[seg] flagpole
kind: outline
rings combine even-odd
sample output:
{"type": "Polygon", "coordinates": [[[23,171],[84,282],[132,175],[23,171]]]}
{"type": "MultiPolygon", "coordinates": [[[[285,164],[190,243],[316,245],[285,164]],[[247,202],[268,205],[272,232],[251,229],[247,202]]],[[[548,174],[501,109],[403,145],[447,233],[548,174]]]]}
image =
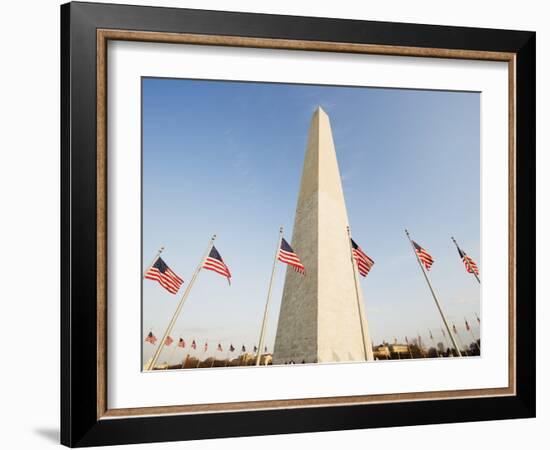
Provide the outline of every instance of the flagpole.
{"type": "MultiPolygon", "coordinates": [[[[458,328],[456,334],[456,335],[459,341],[459,342],[463,349],[466,347],[463,342],[458,331],[458,328]]],[[[465,350],[466,355],[468,355],[468,350],[465,350]]]]}
{"type": "MultiPolygon", "coordinates": [[[[457,241],[453,238],[455,237],[451,237],[452,240],[457,248],[457,250],[460,250],[460,248],[457,243],[457,241]]],[[[470,272],[474,275],[480,285],[480,280],[478,275],[472,270],[472,272],[470,272]]]]}
{"type": "Polygon", "coordinates": [[[185,365],[189,357],[189,351],[186,356],[184,357],[186,358],[182,358],[181,365],[181,369],[184,369],[185,367],[185,365]]]}
{"type": "MultiPolygon", "coordinates": [[[[205,261],[213,246],[214,242],[216,238],[216,235],[213,235],[209,243],[206,251],[195,271],[177,306],[175,311],[167,327],[161,342],[164,344],[166,337],[171,333],[183,306],[199,273],[203,266],[205,261]]],[[[147,370],[153,370],[163,349],[163,344],[157,350],[147,370]]]]}
{"type": "MultiPolygon", "coordinates": [[[[197,356],[197,362],[198,360],[196,367],[197,368],[199,368],[201,360],[200,362],[200,358],[198,354],[197,356]]],[[[205,343],[207,344],[208,341],[206,339],[205,343]]],[[[203,352],[206,353],[206,350],[203,352]]],[[[205,360],[206,362],[206,359],[205,360]]]]}
{"type": "Polygon", "coordinates": [[[480,319],[477,313],[473,313],[475,314],[478,325],[479,337],[480,343],[481,341],[481,324],[480,319]]]}
{"type": "Polygon", "coordinates": [[[440,357],[441,357],[439,351],[435,342],[435,340],[432,333],[430,329],[429,328],[429,332],[430,338],[434,347],[436,351],[437,356],[440,357]]]}
{"type": "Polygon", "coordinates": [[[260,365],[261,356],[261,352],[264,345],[266,327],[267,323],[270,302],[271,298],[273,282],[275,274],[276,265],[282,240],[283,234],[283,227],[280,227],[278,240],[274,259],[271,276],[268,289],[268,293],[265,307],[264,312],[261,330],[259,340],[258,351],[256,357],[256,361],[255,365],[258,366],[260,365]]]}
{"type": "Polygon", "coordinates": [[[413,359],[413,355],[411,349],[410,350],[410,345],[408,341],[408,339],[406,336],[406,342],[407,346],[411,359],[413,359]]]}
{"type": "MultiPolygon", "coordinates": [[[[398,338],[394,337],[394,349],[397,344],[397,339],[398,338]]],[[[400,352],[398,351],[395,352],[398,354],[398,359],[402,359],[400,357],[400,352]]]]}
{"type": "Polygon", "coordinates": [[[145,279],[145,275],[151,268],[160,256],[163,251],[165,247],[163,246],[161,246],[156,255],[152,261],[144,272],[143,276],[145,279]]]}
{"type": "MultiPolygon", "coordinates": [[[[229,362],[230,347],[228,347],[228,352],[227,350],[225,361],[226,359],[225,363],[225,367],[227,367],[229,362]]],[[[232,345],[231,343],[230,345],[232,345]]]]}
{"type": "MultiPolygon", "coordinates": [[[[150,358],[152,358],[154,354],[155,350],[155,345],[157,344],[152,344],[151,342],[152,348],[151,354],[150,358]]],[[[150,331],[146,334],[146,339],[150,332],[151,333],[152,333],[153,327],[149,328],[150,331]]],[[[142,349],[145,341],[145,340],[142,340],[142,349]]],[[[145,351],[143,351],[143,354],[145,354],[145,351]]],[[[148,358],[146,361],[146,365],[147,363],[148,358]]],[[[144,365],[145,367],[145,364],[144,365]]]]}
{"type": "Polygon", "coordinates": [[[212,368],[214,366],[216,359],[215,353],[212,357],[212,362],[210,368],[212,368]]]}
{"type": "MultiPolygon", "coordinates": [[[[472,329],[470,325],[468,323],[468,328],[473,340],[475,344],[478,349],[479,353],[480,351],[480,347],[475,337],[472,329]]],[[[465,325],[467,322],[466,317],[465,319],[464,317],[465,321],[465,325]]]]}
{"type": "Polygon", "coordinates": [[[424,267],[420,260],[407,229],[405,229],[406,234],[410,243],[418,263],[424,276],[437,307],[446,328],[450,336],[452,342],[458,354],[458,356],[462,356],[459,348],[454,338],[451,333],[447,320],[443,312],[439,302],[428,277],[424,267]]]}
{"type": "Polygon", "coordinates": [[[426,354],[424,350],[424,347],[422,343],[422,339],[418,331],[417,332],[418,347],[422,356],[423,357],[427,357],[425,356],[426,354]]]}
{"type": "MultiPolygon", "coordinates": [[[[160,256],[163,251],[165,247],[163,246],[161,246],[158,251],[156,255],[151,262],[147,268],[143,273],[143,279],[145,279],[145,276],[146,274],[151,268],[160,256]]],[[[148,368],[148,364],[146,362],[146,364],[148,368]]],[[[143,347],[143,342],[142,344],[142,349],[143,347]]],[[[143,324],[143,320],[142,318],[142,322],[143,324]]],[[[153,353],[154,355],[154,351],[153,349],[153,353]]],[[[145,369],[143,370],[147,370],[149,369],[145,369]]],[[[149,331],[152,331],[152,327],[151,330],[149,331]]]]}
{"type": "MultiPolygon", "coordinates": [[[[176,343],[174,346],[174,347],[171,352],[169,358],[168,356],[167,362],[168,366],[170,366],[170,362],[173,357],[175,353],[177,348],[178,348],[176,343]]],[[[172,343],[173,344],[175,343],[175,339],[172,343]]]]}
{"type": "MultiPolygon", "coordinates": [[[[442,328],[441,329],[442,333],[445,340],[446,346],[446,351],[450,348],[449,341],[446,334],[444,332],[442,328]]],[[[454,356],[452,352],[451,351],[451,356],[454,356]]]]}
{"type": "Polygon", "coordinates": [[[358,277],[356,263],[355,259],[353,255],[353,248],[351,242],[351,233],[349,225],[347,227],[348,241],[350,250],[350,254],[353,270],[355,290],[356,294],[356,298],[362,338],[364,350],[365,358],[366,361],[370,361],[374,360],[372,348],[372,343],[370,337],[367,330],[366,324],[364,322],[365,317],[364,316],[359,295],[358,277]]]}
{"type": "Polygon", "coordinates": [[[191,356],[193,352],[192,341],[189,347],[187,355],[183,364],[182,368],[185,368],[185,366],[192,356],[191,356]]]}

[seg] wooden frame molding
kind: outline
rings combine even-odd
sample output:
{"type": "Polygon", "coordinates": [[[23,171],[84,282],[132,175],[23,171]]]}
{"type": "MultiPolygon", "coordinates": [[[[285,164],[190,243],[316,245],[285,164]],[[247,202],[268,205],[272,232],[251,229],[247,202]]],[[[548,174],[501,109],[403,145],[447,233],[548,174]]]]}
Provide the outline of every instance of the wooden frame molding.
{"type": "Polygon", "coordinates": [[[97,251],[97,418],[102,420],[132,416],[166,415],[242,411],[365,404],[488,397],[511,396],[516,394],[516,193],[516,53],[503,52],[381,45],[283,39],[258,38],[212,35],[104,29],[97,29],[97,36],[97,251]],[[463,390],[432,392],[335,397],[188,405],[118,409],[109,409],[107,402],[107,286],[107,150],[107,44],[110,40],[189,44],[295,50],[390,55],[399,56],[501,61],[508,62],[509,80],[509,386],[505,388],[463,390]]]}

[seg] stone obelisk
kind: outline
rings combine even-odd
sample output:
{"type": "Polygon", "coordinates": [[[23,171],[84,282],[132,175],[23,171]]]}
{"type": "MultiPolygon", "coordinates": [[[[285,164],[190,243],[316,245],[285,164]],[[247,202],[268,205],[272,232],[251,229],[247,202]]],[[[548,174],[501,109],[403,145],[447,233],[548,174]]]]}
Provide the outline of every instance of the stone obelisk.
{"type": "Polygon", "coordinates": [[[273,355],[273,364],[373,360],[372,346],[364,310],[362,293],[357,272],[353,266],[347,229],[348,219],[330,123],[328,115],[319,107],[314,113],[311,121],[291,244],[305,266],[306,272],[304,277],[288,267],[287,269],[273,355]]]}

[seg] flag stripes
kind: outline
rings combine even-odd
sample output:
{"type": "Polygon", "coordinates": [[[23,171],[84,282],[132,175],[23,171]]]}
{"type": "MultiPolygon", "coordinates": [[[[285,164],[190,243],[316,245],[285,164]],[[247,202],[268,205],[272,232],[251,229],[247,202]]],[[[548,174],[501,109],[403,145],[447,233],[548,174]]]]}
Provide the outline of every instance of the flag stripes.
{"type": "Polygon", "coordinates": [[[467,255],[465,255],[463,259],[466,268],[469,273],[473,273],[479,276],[479,270],[476,263],[475,262],[472,258],[467,255]]]}
{"type": "MultiPolygon", "coordinates": [[[[184,280],[171,269],[161,257],[157,255],[156,259],[149,269],[144,273],[144,278],[156,281],[172,294],[176,294],[183,284],[184,280]]],[[[227,278],[231,285],[231,273],[217,249],[212,245],[215,235],[206,251],[207,256],[203,256],[203,263],[199,264],[191,280],[191,286],[201,268],[213,271],[227,278]]],[[[279,261],[291,266],[297,272],[305,276],[305,267],[298,255],[283,237],[282,227],[279,236],[280,241],[275,257],[279,261]]],[[[359,274],[364,277],[368,275],[374,264],[374,260],[367,255],[363,250],[350,236],[350,240],[353,260],[357,265],[359,274]]],[[[431,269],[434,259],[427,250],[411,239],[409,233],[405,231],[421,266],[427,270],[431,269]]],[[[164,341],[156,350],[176,343],[175,347],[186,348],[188,343],[180,336],[177,342],[167,333],[173,334],[172,326],[169,326],[163,336],[164,341]]],[[[467,255],[461,248],[455,245],[468,273],[479,274],[479,270],[474,260],[467,255]]],[[[454,323],[449,327],[440,309],[443,319],[447,327],[447,333],[441,328],[442,336],[446,339],[448,345],[447,334],[451,338],[459,356],[461,356],[459,348],[454,340],[455,334],[460,340],[460,334],[454,323]]],[[[150,331],[145,338],[145,342],[155,345],[159,339],[150,331]]],[[[259,346],[251,346],[256,354],[263,347],[267,354],[267,346],[263,346],[263,337],[259,346]]],[[[158,359],[157,353],[146,365],[151,369],[158,359]]],[[[232,343],[227,347],[227,341],[224,346],[228,352],[235,352],[238,348],[234,347],[232,343]]],[[[470,323],[464,318],[465,329],[471,333],[472,329],[470,323]]],[[[423,346],[419,335],[417,340],[413,338],[413,344],[423,346]]],[[[194,339],[189,348],[195,350],[199,347],[194,339]]],[[[208,342],[204,342],[204,353],[208,352],[208,342]]],[[[434,335],[429,328],[429,338],[434,341],[434,335]]],[[[217,347],[218,352],[224,351],[220,342],[217,347]]],[[[242,344],[241,353],[246,353],[246,346],[242,344]]],[[[432,288],[432,294],[437,304],[438,302],[432,288]]],[[[431,288],[427,274],[425,273],[428,284],[431,288]]],[[[476,313],[476,319],[479,325],[480,320],[476,313]]],[[[408,336],[404,340],[409,343],[408,336]]],[[[276,264],[273,265],[275,271],[276,264]]]]}
{"type": "Polygon", "coordinates": [[[169,292],[173,294],[176,294],[183,283],[183,279],[179,277],[176,273],[171,270],[161,257],[158,257],[154,264],[147,271],[144,276],[147,279],[156,281],[169,292]]]}
{"type": "Polygon", "coordinates": [[[478,276],[479,276],[479,270],[474,260],[470,257],[457,245],[457,248],[459,255],[461,258],[468,273],[472,273],[478,276]]]}
{"type": "Polygon", "coordinates": [[[227,278],[230,285],[231,274],[228,267],[224,262],[221,256],[215,247],[213,246],[208,257],[206,259],[203,265],[203,268],[209,270],[213,271],[227,278]]]}
{"type": "Polygon", "coordinates": [[[366,277],[369,272],[374,264],[374,262],[358,245],[353,239],[351,239],[352,249],[352,253],[357,265],[360,276],[366,277]]]}
{"type": "Polygon", "coordinates": [[[146,338],[145,337],[145,342],[148,342],[155,346],[157,339],[152,332],[149,332],[146,338]]]}
{"type": "Polygon", "coordinates": [[[279,249],[277,258],[278,260],[291,266],[298,273],[305,275],[305,268],[297,254],[296,254],[292,248],[284,238],[281,238],[281,244],[279,249]]]}
{"type": "Polygon", "coordinates": [[[427,251],[414,241],[412,241],[414,247],[417,255],[420,260],[426,269],[426,270],[430,270],[431,266],[432,266],[434,261],[432,257],[427,251]]]}

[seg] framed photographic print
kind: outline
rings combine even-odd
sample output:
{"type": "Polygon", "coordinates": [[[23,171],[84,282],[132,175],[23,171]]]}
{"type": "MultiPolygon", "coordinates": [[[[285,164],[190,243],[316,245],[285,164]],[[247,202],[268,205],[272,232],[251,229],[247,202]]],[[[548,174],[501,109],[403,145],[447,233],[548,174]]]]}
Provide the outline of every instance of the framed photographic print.
{"type": "Polygon", "coordinates": [[[62,100],[62,299],[62,444],[85,446],[529,417],[535,415],[535,33],[529,32],[69,2],[61,7],[62,100]]]}

